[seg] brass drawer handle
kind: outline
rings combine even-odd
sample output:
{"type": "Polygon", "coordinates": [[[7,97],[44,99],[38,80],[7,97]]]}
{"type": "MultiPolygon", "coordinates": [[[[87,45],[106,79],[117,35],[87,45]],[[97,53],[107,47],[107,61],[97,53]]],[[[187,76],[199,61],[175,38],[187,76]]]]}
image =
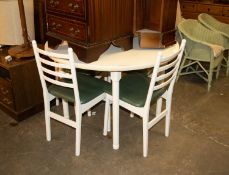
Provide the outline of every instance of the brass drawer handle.
{"type": "Polygon", "coordinates": [[[80,33],[80,30],[78,29],[75,30],[72,26],[69,30],[71,33],[72,34],[76,35],[75,34],[77,35],[78,34],[80,33]]]}
{"type": "Polygon", "coordinates": [[[2,94],[6,95],[7,94],[10,92],[6,89],[2,87],[1,86],[1,90],[2,94]]]}
{"type": "Polygon", "coordinates": [[[76,34],[80,33],[80,30],[78,29],[76,30],[75,31],[76,34]]]}
{"type": "Polygon", "coordinates": [[[50,0],[49,4],[50,4],[51,7],[55,7],[59,5],[60,1],[59,3],[59,0],[50,0]]]}
{"type": "Polygon", "coordinates": [[[79,8],[79,4],[75,4],[73,7],[73,9],[75,9],[79,8]]]}
{"type": "Polygon", "coordinates": [[[80,6],[78,3],[74,4],[73,3],[69,3],[68,6],[71,10],[72,11],[73,11],[77,10],[80,6]]]}
{"type": "Polygon", "coordinates": [[[51,23],[51,27],[54,31],[55,30],[62,28],[62,25],[61,24],[57,24],[54,22],[51,23]]]}
{"type": "Polygon", "coordinates": [[[59,1],[56,1],[54,2],[55,6],[59,5],[59,1]]]}
{"type": "Polygon", "coordinates": [[[56,30],[56,23],[54,22],[51,23],[51,28],[54,30],[56,30]]]}
{"type": "Polygon", "coordinates": [[[72,3],[69,3],[68,6],[69,7],[71,8],[73,5],[72,3]]]}
{"type": "Polygon", "coordinates": [[[56,27],[58,29],[62,27],[62,25],[61,24],[57,24],[56,27]]]}
{"type": "Polygon", "coordinates": [[[13,102],[8,99],[9,98],[4,98],[3,101],[4,103],[8,105],[12,103],[13,102]]]}

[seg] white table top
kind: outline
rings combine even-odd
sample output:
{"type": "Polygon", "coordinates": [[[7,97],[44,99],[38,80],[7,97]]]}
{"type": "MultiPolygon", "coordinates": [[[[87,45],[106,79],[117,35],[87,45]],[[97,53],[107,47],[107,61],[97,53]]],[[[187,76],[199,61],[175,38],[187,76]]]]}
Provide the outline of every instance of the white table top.
{"type": "MultiPolygon", "coordinates": [[[[167,56],[178,51],[179,47],[179,44],[175,44],[167,48],[163,49],[147,49],[139,48],[138,42],[138,38],[134,38],[133,45],[133,49],[127,51],[123,51],[119,48],[115,47],[111,45],[109,49],[101,55],[99,59],[96,61],[89,63],[85,63],[78,61],[77,60],[75,64],[76,68],[84,69],[88,69],[98,71],[105,71],[114,72],[127,71],[143,69],[149,68],[154,66],[156,59],[158,53],[161,51],[163,56],[167,56]]],[[[57,53],[62,53],[66,52],[67,54],[67,49],[61,49],[60,47],[60,51],[57,53]]]]}

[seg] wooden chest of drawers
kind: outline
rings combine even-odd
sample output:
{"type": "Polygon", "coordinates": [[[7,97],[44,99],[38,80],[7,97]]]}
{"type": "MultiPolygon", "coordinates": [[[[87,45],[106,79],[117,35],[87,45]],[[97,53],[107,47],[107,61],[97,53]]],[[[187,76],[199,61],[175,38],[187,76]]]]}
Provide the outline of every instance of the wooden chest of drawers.
{"type": "Polygon", "coordinates": [[[48,30],[47,35],[50,48],[58,45],[62,40],[67,40],[69,44],[74,50],[82,61],[89,62],[96,60],[109,46],[111,44],[122,47],[125,51],[132,48],[133,28],[133,10],[134,0],[66,0],[46,0],[46,15],[48,26],[48,30]]]}
{"type": "Polygon", "coordinates": [[[210,0],[209,1],[205,0],[201,1],[202,0],[192,0],[194,1],[188,0],[181,0],[181,6],[182,16],[185,18],[190,18],[197,19],[198,15],[201,13],[207,13],[213,16],[217,19],[221,21],[229,24],[229,4],[219,3],[218,1],[210,0]]]}
{"type": "Polygon", "coordinates": [[[35,61],[34,59],[15,61],[10,62],[12,63],[6,63],[3,56],[0,52],[0,109],[4,111],[14,118],[15,120],[20,121],[29,116],[43,109],[43,99],[42,90],[35,61]]]}
{"type": "Polygon", "coordinates": [[[198,4],[197,7],[197,12],[204,13],[208,13],[214,15],[222,14],[222,11],[223,7],[221,6],[212,5],[210,6],[207,4],[198,4]]]}
{"type": "Polygon", "coordinates": [[[136,30],[139,30],[140,45],[141,47],[150,48],[163,48],[171,45],[175,43],[175,22],[176,18],[177,0],[136,0],[136,5],[137,3],[136,10],[136,30]],[[149,29],[147,30],[141,30],[139,29],[149,29]]]}
{"type": "Polygon", "coordinates": [[[227,7],[223,7],[223,16],[228,16],[229,18],[229,6],[227,7]]]}

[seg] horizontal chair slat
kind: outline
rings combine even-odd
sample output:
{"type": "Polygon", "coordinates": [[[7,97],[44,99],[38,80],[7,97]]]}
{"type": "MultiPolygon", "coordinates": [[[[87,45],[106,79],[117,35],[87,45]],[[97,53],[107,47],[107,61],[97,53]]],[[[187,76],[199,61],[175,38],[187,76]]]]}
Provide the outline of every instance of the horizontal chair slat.
{"type": "Polygon", "coordinates": [[[44,79],[49,82],[53,84],[65,87],[69,88],[73,88],[74,87],[72,83],[60,82],[62,81],[55,80],[48,77],[44,75],[44,79]]]}
{"type": "Polygon", "coordinates": [[[157,77],[156,76],[156,80],[157,82],[165,79],[172,75],[176,70],[175,67],[167,73],[161,75],[157,77]]]}
{"type": "Polygon", "coordinates": [[[175,76],[174,74],[173,76],[172,76],[167,80],[163,82],[158,85],[155,85],[154,90],[157,90],[167,86],[172,80],[175,76]]]}
{"type": "Polygon", "coordinates": [[[38,48],[36,48],[38,51],[40,53],[47,56],[52,57],[64,59],[69,60],[68,57],[70,57],[66,54],[63,54],[51,52],[42,50],[38,48]]]}
{"type": "Polygon", "coordinates": [[[70,69],[70,66],[66,64],[57,63],[52,61],[47,60],[42,58],[40,58],[40,60],[42,63],[53,67],[60,68],[70,69]]]}
{"type": "Polygon", "coordinates": [[[53,71],[44,67],[42,67],[42,69],[44,72],[54,76],[62,78],[66,78],[71,79],[72,77],[72,75],[68,73],[66,73],[62,71],[61,72],[59,71],[60,72],[54,71],[53,71]]]}
{"type": "Polygon", "coordinates": [[[174,61],[170,63],[160,67],[159,70],[159,72],[166,70],[172,67],[177,63],[177,59],[174,60],[174,61]]]}

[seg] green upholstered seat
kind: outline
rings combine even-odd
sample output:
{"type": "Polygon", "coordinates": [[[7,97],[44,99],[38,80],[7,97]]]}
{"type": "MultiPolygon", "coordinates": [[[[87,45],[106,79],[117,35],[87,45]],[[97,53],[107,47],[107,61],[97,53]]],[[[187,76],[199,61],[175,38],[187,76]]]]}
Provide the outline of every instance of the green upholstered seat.
{"type": "MultiPolygon", "coordinates": [[[[80,97],[81,104],[84,104],[88,102],[104,92],[104,86],[109,86],[109,83],[104,81],[82,73],[78,73],[77,76],[78,85],[80,97]]],[[[73,102],[75,102],[73,89],[59,86],[57,85],[53,85],[53,84],[48,87],[48,89],[49,93],[60,98],[62,98],[66,100],[66,101],[73,102]]]]}
{"type": "MultiPolygon", "coordinates": [[[[120,82],[120,99],[132,105],[139,107],[143,107],[145,104],[151,79],[145,75],[140,73],[131,73],[133,74],[128,74],[121,79],[120,82]]],[[[166,88],[164,88],[157,91],[154,91],[152,98],[151,103],[154,103],[166,90],[166,88]]],[[[109,86],[105,86],[105,92],[111,94],[112,94],[112,89],[111,85],[109,86]]]]}

